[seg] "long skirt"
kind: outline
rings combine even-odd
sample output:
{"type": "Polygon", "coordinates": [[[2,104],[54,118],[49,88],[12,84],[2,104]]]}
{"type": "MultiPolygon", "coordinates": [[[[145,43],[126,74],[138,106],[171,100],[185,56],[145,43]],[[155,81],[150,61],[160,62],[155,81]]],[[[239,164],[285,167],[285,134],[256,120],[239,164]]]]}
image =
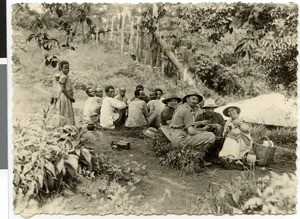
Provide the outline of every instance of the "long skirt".
{"type": "Polygon", "coordinates": [[[75,125],[75,121],[74,112],[73,108],[72,103],[69,98],[68,98],[62,93],[60,96],[58,104],[58,108],[60,119],[59,125],[62,127],[66,125],[75,125]]]}
{"type": "Polygon", "coordinates": [[[232,159],[242,159],[252,148],[252,141],[250,141],[250,144],[246,144],[246,142],[242,139],[244,138],[234,139],[230,137],[227,137],[223,145],[222,149],[219,154],[220,157],[229,157],[232,159]]]}

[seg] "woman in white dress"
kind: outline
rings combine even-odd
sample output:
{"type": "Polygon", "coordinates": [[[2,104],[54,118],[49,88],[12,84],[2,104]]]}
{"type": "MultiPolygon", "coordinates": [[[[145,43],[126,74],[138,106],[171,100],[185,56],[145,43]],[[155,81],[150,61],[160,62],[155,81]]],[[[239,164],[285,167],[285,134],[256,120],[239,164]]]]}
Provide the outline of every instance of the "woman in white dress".
{"type": "Polygon", "coordinates": [[[239,107],[231,106],[224,109],[223,114],[228,117],[231,117],[227,121],[225,125],[223,135],[225,139],[222,149],[219,154],[219,157],[224,160],[228,163],[233,163],[243,165],[243,160],[249,151],[250,152],[252,149],[253,141],[250,135],[251,130],[251,126],[249,124],[245,123],[244,119],[239,117],[241,111],[239,107]]]}

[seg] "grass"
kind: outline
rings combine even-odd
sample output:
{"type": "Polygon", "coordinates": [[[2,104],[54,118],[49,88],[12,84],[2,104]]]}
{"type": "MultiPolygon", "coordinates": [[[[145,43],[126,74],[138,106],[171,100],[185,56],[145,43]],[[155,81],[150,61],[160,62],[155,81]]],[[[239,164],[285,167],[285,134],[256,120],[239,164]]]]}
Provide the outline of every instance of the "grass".
{"type": "Polygon", "coordinates": [[[252,139],[253,137],[254,142],[262,142],[262,141],[266,135],[271,141],[273,141],[276,146],[281,146],[286,148],[295,150],[297,146],[297,132],[295,128],[283,127],[269,127],[262,125],[255,125],[252,130],[251,133],[252,139]]]}

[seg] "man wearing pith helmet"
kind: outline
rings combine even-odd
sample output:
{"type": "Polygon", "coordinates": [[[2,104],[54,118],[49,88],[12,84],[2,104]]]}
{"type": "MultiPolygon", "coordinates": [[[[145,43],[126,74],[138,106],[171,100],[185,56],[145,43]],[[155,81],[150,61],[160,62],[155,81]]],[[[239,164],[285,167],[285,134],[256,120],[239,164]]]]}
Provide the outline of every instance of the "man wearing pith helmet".
{"type": "Polygon", "coordinates": [[[196,105],[203,101],[203,96],[196,91],[189,92],[183,97],[182,102],[183,104],[179,107],[178,107],[173,116],[170,124],[172,145],[175,147],[183,147],[188,145],[199,149],[202,153],[199,159],[203,161],[203,165],[205,166],[209,163],[203,160],[206,153],[212,146],[216,138],[212,132],[208,132],[203,128],[195,128],[194,125],[195,124],[191,113],[192,109],[196,107],[196,105]]]}

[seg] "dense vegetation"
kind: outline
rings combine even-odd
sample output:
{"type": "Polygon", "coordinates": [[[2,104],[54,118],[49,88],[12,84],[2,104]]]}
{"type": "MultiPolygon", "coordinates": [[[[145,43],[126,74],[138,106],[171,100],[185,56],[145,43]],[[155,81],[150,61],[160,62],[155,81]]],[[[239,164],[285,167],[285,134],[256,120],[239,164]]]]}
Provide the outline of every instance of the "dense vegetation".
{"type": "MultiPolygon", "coordinates": [[[[95,29],[107,31],[114,27],[114,35],[118,41],[123,40],[128,46],[131,32],[128,30],[130,22],[134,21],[135,37],[140,46],[134,50],[135,55],[141,62],[159,67],[164,66],[169,72],[165,75],[173,77],[177,75],[177,71],[167,60],[164,64],[159,54],[167,50],[173,51],[178,60],[191,71],[195,79],[220,95],[233,95],[238,97],[253,96],[274,90],[285,92],[290,95],[296,95],[297,73],[297,22],[298,9],[296,4],[251,4],[241,3],[227,4],[223,3],[181,4],[156,4],[154,8],[152,4],[125,5],[93,4],[53,4],[42,4],[43,14],[31,10],[26,4],[16,4],[15,7],[18,14],[17,26],[31,29],[36,35],[30,35],[29,40],[36,39],[45,50],[49,51],[58,41],[45,34],[54,28],[60,31],[64,39],[59,42],[61,48],[75,50],[73,43],[78,36],[82,36],[82,43],[87,43],[91,34],[95,33],[95,29]],[[167,47],[163,48],[152,35],[157,31],[166,43],[167,47]],[[123,18],[125,24],[124,37],[119,37],[123,18]],[[114,25],[110,26],[111,18],[115,16],[121,17],[113,20],[114,25]],[[124,17],[119,15],[125,13],[124,17]]],[[[52,64],[52,56],[47,55],[46,64],[52,64]]],[[[120,46],[121,42],[115,45],[120,46]]]]}

